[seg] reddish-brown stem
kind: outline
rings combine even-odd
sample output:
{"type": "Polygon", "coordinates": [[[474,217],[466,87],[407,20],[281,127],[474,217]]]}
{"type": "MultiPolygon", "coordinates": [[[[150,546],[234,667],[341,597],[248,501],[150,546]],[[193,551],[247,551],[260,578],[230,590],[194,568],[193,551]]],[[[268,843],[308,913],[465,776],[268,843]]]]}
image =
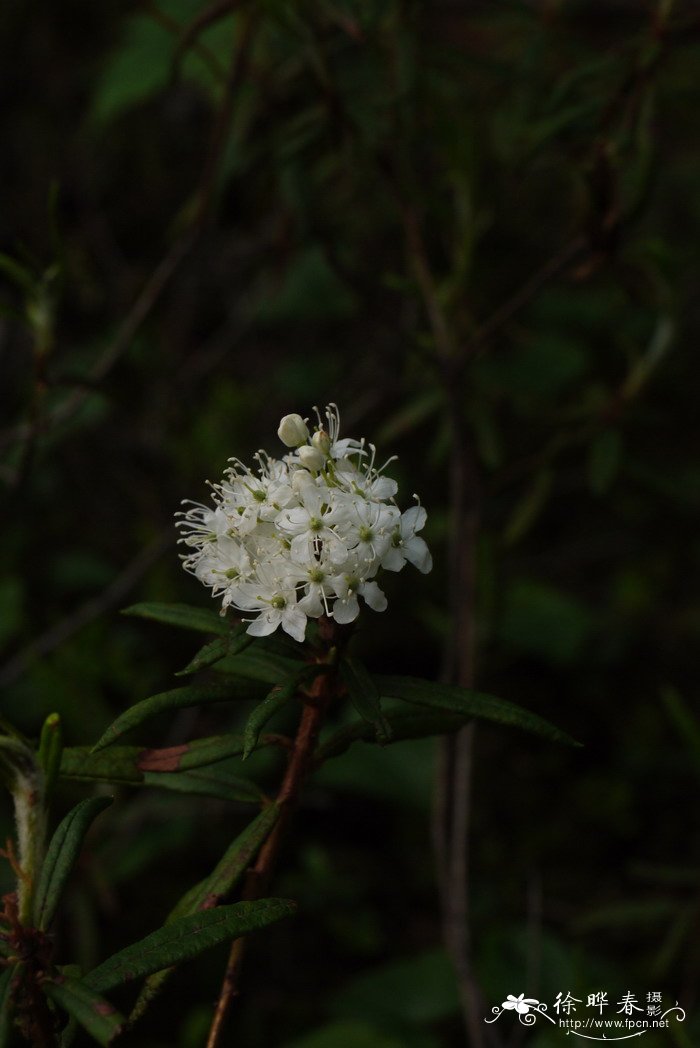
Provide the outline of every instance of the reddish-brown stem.
{"type": "MultiPolygon", "coordinates": [[[[276,799],[281,811],[275,827],[260,851],[256,861],[248,871],[242,897],[248,901],[260,898],[266,891],[274,871],[280,847],[298,800],[301,789],[309,771],[318,736],[327,708],[335,693],[335,677],[333,673],[323,672],[315,678],[308,692],[284,777],[276,799]]],[[[239,975],[247,939],[240,937],[233,941],[206,1048],[217,1048],[221,1045],[225,1023],[233,999],[238,993],[239,975]]],[[[322,621],[322,628],[331,634],[333,630],[332,623],[322,621]]]]}

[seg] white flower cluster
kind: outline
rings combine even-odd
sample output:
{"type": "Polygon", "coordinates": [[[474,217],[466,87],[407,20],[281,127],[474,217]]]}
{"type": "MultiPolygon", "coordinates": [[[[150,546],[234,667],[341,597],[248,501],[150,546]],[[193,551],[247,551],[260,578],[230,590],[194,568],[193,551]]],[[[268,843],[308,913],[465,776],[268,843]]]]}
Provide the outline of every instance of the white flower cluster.
{"type": "Polygon", "coordinates": [[[339,412],[335,405],[327,407],[325,427],[317,410],[318,424],[311,436],[305,420],[295,413],[281,420],[278,434],[285,446],[295,449],[278,460],[258,451],[255,473],[235,458],[220,484],[212,485],[214,508],[191,502],[191,508],[179,514],[180,541],[192,551],[183,556],[183,565],[222,599],[222,614],[229,605],[253,617],[247,632],[260,637],[271,633],[279,626],[299,642],[304,639],[307,617],[317,618],[324,614],[343,624],[353,621],[359,613],[358,595],[374,611],[384,611],[388,601],[374,578],[381,569],[399,571],[408,560],[425,574],[432,569],[432,557],[423,539],[417,535],[426,522],[426,512],[419,503],[402,514],[394,500],[398,485],[375,467],[375,447],[350,438],[339,439],[339,412]]]}

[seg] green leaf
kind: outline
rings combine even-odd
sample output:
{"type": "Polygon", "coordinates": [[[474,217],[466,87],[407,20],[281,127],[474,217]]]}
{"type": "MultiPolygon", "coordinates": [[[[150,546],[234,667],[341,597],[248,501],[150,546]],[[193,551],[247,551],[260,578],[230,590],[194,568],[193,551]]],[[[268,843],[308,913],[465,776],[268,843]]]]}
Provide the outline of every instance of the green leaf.
{"type": "Polygon", "coordinates": [[[269,805],[236,837],[210,875],[188,892],[175,907],[168,921],[177,917],[215,906],[234,889],[255,857],[277,822],[280,812],[279,806],[274,803],[269,805]]]}
{"type": "MultiPolygon", "coordinates": [[[[186,771],[213,764],[244,752],[243,734],[233,734],[214,736],[167,748],[141,750],[137,759],[137,766],[141,772],[165,772],[186,771]]],[[[260,744],[265,746],[265,740],[261,739],[260,744]]]]}
{"type": "Polygon", "coordinates": [[[213,665],[225,657],[237,655],[252,643],[253,637],[246,632],[247,628],[246,624],[241,624],[228,636],[218,637],[204,646],[182,671],[178,671],[175,676],[183,676],[194,673],[200,670],[213,665]]]}
{"type": "Polygon", "coordinates": [[[227,621],[219,615],[209,610],[180,603],[146,602],[136,604],[122,610],[123,615],[138,617],[198,632],[209,633],[226,636],[230,633],[231,627],[227,621]]]}
{"type": "Polygon", "coordinates": [[[230,674],[237,678],[243,678],[267,684],[276,684],[282,679],[298,671],[301,665],[300,661],[268,650],[261,644],[256,644],[252,649],[248,649],[240,654],[225,658],[216,663],[212,668],[218,673],[230,674]]]}
{"type": "Polygon", "coordinates": [[[141,784],[144,780],[143,774],[138,767],[139,756],[143,751],[143,747],[133,746],[117,746],[94,754],[90,747],[65,747],[62,756],[60,773],[62,778],[91,782],[106,782],[133,785],[141,784]]]}
{"type": "Polygon", "coordinates": [[[191,771],[172,773],[144,772],[144,785],[189,794],[207,796],[227,801],[259,804],[266,798],[258,785],[248,779],[208,770],[207,772],[191,771]]]}
{"type": "MultiPolygon", "coordinates": [[[[210,875],[191,888],[179,901],[166,919],[166,925],[182,917],[217,906],[221,900],[231,893],[251,864],[279,818],[280,808],[275,804],[270,804],[236,837],[210,875]]],[[[148,976],[130,1016],[130,1022],[135,1022],[145,1011],[149,1004],[160,990],[174,969],[170,966],[148,976]]]]}
{"type": "Polygon", "coordinates": [[[109,746],[127,732],[162,712],[206,704],[259,697],[258,688],[252,688],[248,681],[230,679],[225,682],[205,685],[193,685],[162,692],[140,701],[120,715],[106,730],[92,749],[95,753],[109,746]]]}
{"type": "Polygon", "coordinates": [[[464,716],[517,727],[555,741],[577,746],[577,742],[543,718],[506,700],[454,685],[445,685],[410,677],[390,676],[375,677],[381,694],[397,698],[407,702],[452,712],[464,716]]]}
{"type": "Polygon", "coordinates": [[[15,971],[14,966],[7,966],[0,976],[0,1048],[6,1048],[10,1043],[12,1028],[12,1015],[13,1011],[12,992],[12,981],[15,971]]]}
{"type": "MultiPolygon", "coordinates": [[[[391,733],[387,741],[388,744],[453,732],[464,726],[471,718],[467,716],[436,710],[397,711],[391,710],[384,715],[391,733]]],[[[340,728],[328,737],[318,748],[314,756],[315,763],[319,764],[329,759],[344,754],[355,741],[373,742],[377,740],[373,725],[363,721],[358,721],[340,728]]]]}
{"type": "Polygon", "coordinates": [[[251,933],[292,914],[297,906],[292,900],[270,898],[254,902],[241,902],[200,912],[180,919],[161,928],[109,958],[86,976],[84,982],[95,991],[104,992],[131,980],[146,976],[177,963],[190,959],[221,942],[251,933]]]}
{"type": "Polygon", "coordinates": [[[63,745],[61,721],[59,713],[52,713],[46,719],[42,728],[38,754],[39,762],[44,770],[45,788],[45,799],[49,802],[60,768],[63,745]]]}
{"type": "Polygon", "coordinates": [[[94,797],[80,802],[60,823],[53,836],[42,866],[35,898],[34,915],[36,926],[44,931],[49,927],[69,877],[78,859],[84,838],[94,818],[113,802],[109,797],[94,797]]]}
{"type": "Polygon", "coordinates": [[[47,997],[73,1017],[97,1040],[100,1045],[109,1046],[120,1033],[125,1023],[125,1018],[108,1002],[82,980],[64,976],[57,976],[42,982],[42,988],[47,997]]]}
{"type": "Polygon", "coordinates": [[[257,746],[259,736],[263,728],[279,709],[294,696],[299,680],[295,677],[290,681],[275,685],[264,700],[252,710],[247,720],[244,732],[244,742],[243,761],[247,758],[257,746]]]}
{"type": "Polygon", "coordinates": [[[346,686],[353,705],[362,718],[373,725],[378,742],[388,742],[392,731],[388,722],[381,709],[379,692],[375,683],[364,665],[358,659],[347,657],[341,661],[340,668],[341,676],[346,686]]]}

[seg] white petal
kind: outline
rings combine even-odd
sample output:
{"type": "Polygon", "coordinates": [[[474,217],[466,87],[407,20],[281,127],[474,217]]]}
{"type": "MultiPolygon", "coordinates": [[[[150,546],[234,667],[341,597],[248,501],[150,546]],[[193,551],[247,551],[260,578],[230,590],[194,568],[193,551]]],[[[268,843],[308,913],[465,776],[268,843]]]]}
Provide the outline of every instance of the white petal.
{"type": "Polygon", "coordinates": [[[359,613],[359,605],[356,596],[353,594],[344,600],[337,599],[333,607],[332,615],[336,622],[343,624],[354,621],[357,617],[359,613]]]}
{"type": "Polygon", "coordinates": [[[426,523],[427,515],[425,508],[419,504],[411,507],[402,514],[401,522],[402,526],[402,534],[414,533],[421,530],[426,523]]]}
{"type": "Polygon", "coordinates": [[[405,557],[409,561],[421,572],[425,574],[431,571],[433,564],[430,552],[424,540],[420,537],[414,536],[413,538],[404,543],[403,549],[405,557]]]}
{"type": "Polygon", "coordinates": [[[303,611],[298,606],[286,607],[282,614],[282,629],[294,639],[300,642],[304,642],[307,618],[303,611]]]}
{"type": "Polygon", "coordinates": [[[360,591],[365,601],[372,610],[379,612],[384,611],[388,604],[387,598],[376,582],[365,582],[360,586],[360,591]]]}
{"type": "Polygon", "coordinates": [[[274,609],[269,609],[261,613],[259,617],[251,622],[246,632],[251,635],[256,636],[265,636],[274,632],[279,624],[281,616],[279,612],[274,609]]]}
{"type": "Polygon", "coordinates": [[[401,548],[394,547],[390,547],[384,555],[381,562],[381,567],[387,570],[396,572],[401,570],[405,564],[406,560],[401,548]]]}

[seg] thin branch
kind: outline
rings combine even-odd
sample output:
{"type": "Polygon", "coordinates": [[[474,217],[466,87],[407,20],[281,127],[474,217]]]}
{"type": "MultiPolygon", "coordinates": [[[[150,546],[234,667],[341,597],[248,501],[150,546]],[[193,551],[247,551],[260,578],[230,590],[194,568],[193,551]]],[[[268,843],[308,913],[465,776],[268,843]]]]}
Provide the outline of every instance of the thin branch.
{"type": "MultiPolygon", "coordinates": [[[[247,901],[258,899],[266,892],[275,868],[279,851],[311,764],[311,760],[326,710],[335,693],[335,674],[324,673],[315,678],[309,690],[308,699],[305,703],[284,778],[276,799],[282,811],[274,829],[261,850],[255,863],[248,872],[242,898],[247,901]]],[[[233,941],[206,1048],[221,1048],[226,1020],[233,1000],[238,993],[238,983],[247,940],[242,936],[233,941]]],[[[329,620],[321,619],[319,624],[326,634],[325,640],[329,649],[337,640],[336,628],[329,620]]]]}

